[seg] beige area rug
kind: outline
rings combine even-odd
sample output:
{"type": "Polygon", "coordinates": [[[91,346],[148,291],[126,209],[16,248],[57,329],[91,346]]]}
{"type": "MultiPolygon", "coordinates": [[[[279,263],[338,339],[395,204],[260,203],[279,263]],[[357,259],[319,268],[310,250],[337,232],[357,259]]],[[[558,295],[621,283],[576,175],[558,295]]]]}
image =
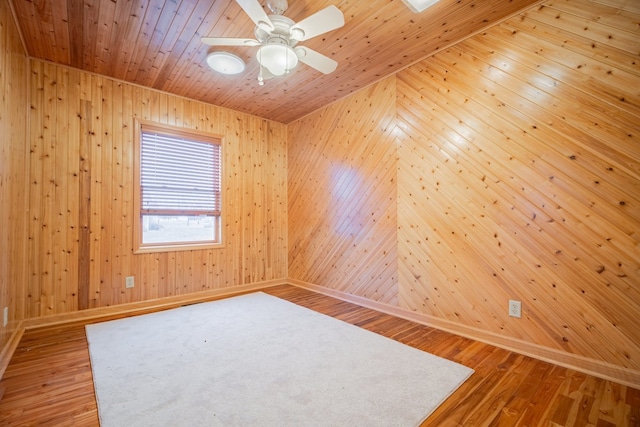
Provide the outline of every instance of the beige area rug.
{"type": "Polygon", "coordinates": [[[417,426],[473,373],[471,369],[261,292],[154,313],[86,326],[100,420],[102,427],[161,426],[417,426]]]}

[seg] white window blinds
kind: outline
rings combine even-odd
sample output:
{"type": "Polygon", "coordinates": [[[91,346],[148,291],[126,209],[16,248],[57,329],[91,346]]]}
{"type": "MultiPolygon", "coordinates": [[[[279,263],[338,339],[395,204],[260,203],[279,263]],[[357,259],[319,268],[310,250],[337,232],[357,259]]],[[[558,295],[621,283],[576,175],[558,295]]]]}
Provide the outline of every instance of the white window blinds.
{"type": "Polygon", "coordinates": [[[199,135],[173,135],[143,126],[141,136],[140,188],[142,214],[169,215],[220,215],[221,205],[220,195],[221,155],[219,142],[199,135]]]}

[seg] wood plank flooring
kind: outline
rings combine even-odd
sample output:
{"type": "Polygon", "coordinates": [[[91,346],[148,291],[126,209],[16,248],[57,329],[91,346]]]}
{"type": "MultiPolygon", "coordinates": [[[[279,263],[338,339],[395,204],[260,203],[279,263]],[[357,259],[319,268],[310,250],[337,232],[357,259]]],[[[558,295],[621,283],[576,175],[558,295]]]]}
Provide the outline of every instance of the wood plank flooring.
{"type": "MultiPolygon", "coordinates": [[[[594,426],[599,427],[622,426],[640,426],[640,390],[603,380],[471,340],[453,335],[293,286],[278,286],[263,290],[268,293],[470,367],[477,372],[424,422],[422,426],[594,426]]],[[[68,325],[40,328],[26,332],[0,383],[0,426],[98,426],[98,418],[87,344],[83,322],[68,325]]]]}

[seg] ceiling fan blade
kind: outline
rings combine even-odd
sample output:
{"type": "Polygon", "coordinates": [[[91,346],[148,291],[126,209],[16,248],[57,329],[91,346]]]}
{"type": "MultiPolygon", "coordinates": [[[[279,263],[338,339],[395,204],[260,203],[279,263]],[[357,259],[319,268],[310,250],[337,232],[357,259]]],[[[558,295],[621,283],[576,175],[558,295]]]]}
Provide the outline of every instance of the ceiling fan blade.
{"type": "Polygon", "coordinates": [[[235,0],[238,4],[252,20],[256,25],[265,31],[270,32],[274,30],[274,26],[273,24],[260,4],[258,0],[235,0]]]}
{"type": "Polygon", "coordinates": [[[291,27],[291,37],[299,41],[304,41],[319,35],[341,27],[344,25],[344,17],[342,12],[335,6],[329,6],[304,19],[291,27]]]}
{"type": "Polygon", "coordinates": [[[326,56],[315,51],[305,47],[300,46],[295,48],[295,51],[300,61],[313,68],[325,74],[329,74],[336,70],[338,63],[332,59],[326,56]]]}
{"type": "Polygon", "coordinates": [[[253,39],[233,38],[202,37],[201,39],[202,43],[207,45],[214,46],[258,46],[262,44],[258,41],[253,39]]]}

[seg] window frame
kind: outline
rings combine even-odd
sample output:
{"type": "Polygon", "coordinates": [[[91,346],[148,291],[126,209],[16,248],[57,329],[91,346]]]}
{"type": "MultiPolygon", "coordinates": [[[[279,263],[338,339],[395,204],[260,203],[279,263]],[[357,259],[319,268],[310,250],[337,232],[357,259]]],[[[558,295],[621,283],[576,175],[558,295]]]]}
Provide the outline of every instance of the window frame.
{"type": "MultiPolygon", "coordinates": [[[[198,130],[168,125],[146,120],[134,118],[134,134],[134,201],[133,205],[134,213],[134,246],[133,250],[135,254],[209,249],[224,248],[224,240],[222,235],[224,220],[224,202],[226,198],[224,194],[223,177],[224,163],[223,136],[198,130]],[[142,133],[148,130],[170,135],[218,145],[220,152],[219,164],[220,168],[220,214],[214,217],[217,240],[203,242],[191,241],[164,243],[143,243],[143,219],[141,187],[142,133]]],[[[176,217],[182,212],[176,211],[176,217]]]]}

